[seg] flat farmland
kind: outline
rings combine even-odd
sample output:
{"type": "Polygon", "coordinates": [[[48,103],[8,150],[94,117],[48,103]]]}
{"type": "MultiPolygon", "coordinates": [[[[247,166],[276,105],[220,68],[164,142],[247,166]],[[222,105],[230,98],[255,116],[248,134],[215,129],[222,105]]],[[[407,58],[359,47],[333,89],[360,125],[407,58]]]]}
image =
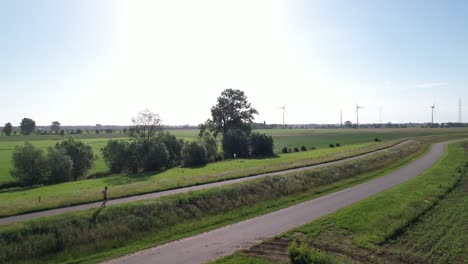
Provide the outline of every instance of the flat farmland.
{"type": "MultiPolygon", "coordinates": [[[[330,144],[348,145],[372,142],[377,138],[383,141],[388,141],[403,138],[419,137],[423,136],[449,134],[455,134],[468,133],[468,128],[393,128],[371,129],[314,129],[301,128],[297,129],[264,129],[254,130],[254,132],[263,133],[273,136],[274,142],[274,152],[279,154],[284,147],[294,149],[295,147],[299,148],[304,145],[308,149],[312,147],[319,148],[328,148],[330,144]]],[[[178,137],[182,137],[188,139],[195,139],[198,134],[198,130],[188,129],[168,130],[178,137]]]]}
{"type": "MultiPolygon", "coordinates": [[[[308,149],[314,147],[318,149],[323,148],[328,148],[330,144],[339,144],[342,146],[374,142],[373,141],[376,137],[383,141],[388,141],[403,138],[408,138],[432,135],[468,133],[468,129],[456,128],[445,129],[415,128],[407,128],[405,129],[273,129],[255,130],[255,132],[264,133],[273,137],[274,141],[274,152],[279,154],[284,147],[293,149],[304,146],[308,149]]],[[[59,135],[52,134],[50,135],[35,135],[25,136],[17,135],[8,137],[6,136],[0,136],[0,183],[10,182],[14,180],[9,173],[12,167],[11,158],[14,146],[23,144],[26,140],[32,143],[32,144],[45,150],[64,138],[59,135]]],[[[101,150],[109,139],[124,139],[126,135],[122,133],[104,134],[87,134],[73,135],[73,136],[91,146],[97,158],[91,174],[104,173],[108,170],[103,160],[100,156],[101,150]]],[[[191,141],[196,139],[198,135],[198,129],[169,129],[168,132],[186,141],[191,141]]]]}

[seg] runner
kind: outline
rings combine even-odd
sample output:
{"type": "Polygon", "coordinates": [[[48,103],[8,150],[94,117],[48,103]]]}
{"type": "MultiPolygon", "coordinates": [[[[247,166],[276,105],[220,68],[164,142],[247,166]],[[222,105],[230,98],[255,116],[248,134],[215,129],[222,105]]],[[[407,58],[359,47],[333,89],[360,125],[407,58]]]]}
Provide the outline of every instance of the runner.
{"type": "Polygon", "coordinates": [[[107,185],[102,192],[103,198],[103,202],[101,206],[101,208],[105,207],[108,200],[107,185]]]}

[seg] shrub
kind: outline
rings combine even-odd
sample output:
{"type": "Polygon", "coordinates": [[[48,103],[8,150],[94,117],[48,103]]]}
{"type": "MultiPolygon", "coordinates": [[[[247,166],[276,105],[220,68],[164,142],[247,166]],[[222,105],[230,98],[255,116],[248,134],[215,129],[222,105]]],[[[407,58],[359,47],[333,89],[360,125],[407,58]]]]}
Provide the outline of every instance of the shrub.
{"type": "Polygon", "coordinates": [[[299,152],[299,148],[295,147],[294,150],[294,152],[299,152]]]}
{"type": "Polygon", "coordinates": [[[288,148],[288,153],[291,153],[292,151],[292,149],[290,148],[288,148]]]}
{"type": "Polygon", "coordinates": [[[133,141],[129,144],[128,149],[128,159],[127,164],[129,171],[135,173],[139,172],[144,169],[143,168],[143,163],[145,155],[141,152],[143,149],[142,143],[137,141],[133,141]]]}
{"type": "Polygon", "coordinates": [[[310,150],[315,150],[316,148],[312,146],[311,148],[310,146],[310,150]]]}
{"type": "Polygon", "coordinates": [[[33,146],[33,145],[26,141],[23,146],[15,146],[12,156],[13,168],[10,172],[11,176],[15,178],[21,183],[25,185],[31,186],[35,184],[41,183],[45,181],[47,174],[47,167],[45,158],[42,150],[33,146]]]}
{"type": "Polygon", "coordinates": [[[264,134],[256,133],[255,132],[250,135],[250,137],[251,155],[256,157],[263,156],[272,156],[273,154],[273,149],[274,147],[273,142],[273,138],[264,134]]]}
{"type": "Polygon", "coordinates": [[[289,148],[285,147],[282,149],[282,153],[288,153],[288,149],[289,148]]]}
{"type": "Polygon", "coordinates": [[[165,145],[168,152],[168,158],[167,167],[171,167],[179,165],[181,162],[181,151],[183,147],[184,144],[182,139],[178,139],[173,135],[167,132],[165,133],[161,133],[158,137],[158,141],[161,141],[165,145]]]}
{"type": "Polygon", "coordinates": [[[156,140],[146,141],[136,140],[131,142],[128,146],[127,153],[128,158],[126,167],[130,171],[136,173],[143,171],[150,171],[159,170],[167,166],[169,158],[169,153],[167,149],[165,144],[156,140]]]}
{"type": "Polygon", "coordinates": [[[292,264],[330,264],[335,262],[331,257],[322,253],[318,250],[309,246],[303,242],[299,245],[294,241],[288,248],[288,253],[290,260],[292,264]]]}
{"type": "Polygon", "coordinates": [[[374,142],[380,142],[382,141],[378,138],[374,138],[374,142]]]}
{"type": "Polygon", "coordinates": [[[102,154],[105,162],[109,169],[111,173],[119,173],[127,169],[128,169],[128,162],[130,159],[129,145],[128,142],[121,140],[122,141],[114,140],[109,140],[104,148],[101,149],[102,154]]]}
{"type": "MultiPolygon", "coordinates": [[[[199,138],[199,142],[204,146],[206,150],[207,160],[208,162],[212,162],[219,159],[218,154],[218,147],[217,142],[213,135],[209,133],[205,132],[202,137],[199,138]]],[[[221,158],[222,160],[222,155],[219,155],[221,158]]]]}
{"type": "Polygon", "coordinates": [[[222,145],[225,157],[233,157],[233,154],[236,154],[237,157],[247,157],[249,153],[249,139],[247,135],[244,131],[240,130],[230,130],[223,135],[222,145]]]}
{"type": "Polygon", "coordinates": [[[143,164],[143,169],[146,171],[150,171],[159,170],[167,166],[169,159],[169,153],[164,143],[155,141],[151,141],[147,143],[146,151],[147,155],[145,157],[143,164]]]}
{"type": "Polygon", "coordinates": [[[71,137],[61,142],[56,144],[56,148],[63,149],[68,156],[69,156],[73,162],[72,174],[75,181],[80,178],[86,177],[88,173],[93,166],[93,164],[95,157],[93,153],[92,148],[81,141],[75,140],[71,137]]]}
{"type": "Polygon", "coordinates": [[[335,145],[336,147],[340,147],[340,143],[336,143],[335,145]]]}
{"type": "Polygon", "coordinates": [[[305,146],[301,146],[301,151],[307,151],[307,148],[305,146]]]}
{"type": "Polygon", "coordinates": [[[47,167],[47,173],[48,179],[47,179],[49,183],[57,183],[69,181],[73,179],[72,173],[73,163],[72,159],[67,154],[64,150],[59,148],[49,147],[46,159],[47,167]]]}
{"type": "Polygon", "coordinates": [[[183,164],[186,166],[193,166],[205,164],[207,163],[207,153],[206,149],[201,143],[197,142],[192,142],[185,144],[185,145],[182,150],[182,156],[183,164]]]}
{"type": "Polygon", "coordinates": [[[331,148],[332,148],[336,147],[332,144],[329,144],[330,149],[331,148]]]}

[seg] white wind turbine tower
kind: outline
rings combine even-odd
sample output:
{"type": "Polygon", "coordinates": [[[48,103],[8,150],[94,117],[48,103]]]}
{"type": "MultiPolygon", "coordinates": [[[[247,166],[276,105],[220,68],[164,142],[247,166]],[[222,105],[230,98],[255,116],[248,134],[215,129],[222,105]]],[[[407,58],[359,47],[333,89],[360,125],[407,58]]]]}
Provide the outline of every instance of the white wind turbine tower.
{"type": "Polygon", "coordinates": [[[282,112],[283,116],[282,114],[283,122],[283,129],[285,126],[285,119],[286,105],[285,105],[281,107],[277,107],[283,110],[282,112]]]}
{"type": "Polygon", "coordinates": [[[431,128],[433,125],[434,111],[435,105],[434,103],[431,107],[430,105],[431,111],[431,128]]]}
{"type": "Polygon", "coordinates": [[[356,110],[357,120],[356,125],[357,123],[357,128],[359,128],[359,109],[363,108],[365,107],[361,107],[356,104],[356,110]]]}

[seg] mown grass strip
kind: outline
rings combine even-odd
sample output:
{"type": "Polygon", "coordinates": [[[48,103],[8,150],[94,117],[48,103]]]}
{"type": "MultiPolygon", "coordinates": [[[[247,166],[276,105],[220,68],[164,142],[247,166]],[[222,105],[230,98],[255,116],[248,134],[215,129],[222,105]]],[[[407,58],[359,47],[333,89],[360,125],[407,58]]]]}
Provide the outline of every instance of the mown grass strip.
{"type": "Polygon", "coordinates": [[[111,207],[101,210],[90,210],[48,218],[34,220],[18,224],[0,227],[0,262],[7,260],[17,262],[60,262],[73,263],[80,262],[91,263],[149,247],[216,228],[224,225],[270,212],[377,177],[388,171],[388,165],[401,166],[424,151],[426,145],[419,143],[408,144],[368,157],[334,166],[311,170],[286,176],[266,178],[246,183],[173,196],[155,200],[133,203],[111,207]]]}

